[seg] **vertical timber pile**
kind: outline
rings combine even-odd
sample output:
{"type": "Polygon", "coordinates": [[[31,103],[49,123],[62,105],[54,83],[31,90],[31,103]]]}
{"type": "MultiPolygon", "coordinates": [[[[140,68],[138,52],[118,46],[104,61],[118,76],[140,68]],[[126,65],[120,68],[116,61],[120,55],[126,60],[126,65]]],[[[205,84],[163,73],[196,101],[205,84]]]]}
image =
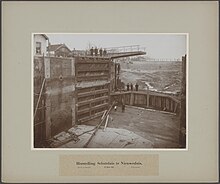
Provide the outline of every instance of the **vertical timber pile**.
{"type": "Polygon", "coordinates": [[[157,93],[148,91],[127,91],[123,92],[111,93],[111,102],[118,101],[116,102],[121,102],[122,97],[125,105],[128,105],[140,107],[157,110],[170,112],[172,113],[179,114],[180,105],[180,101],[176,98],[173,96],[162,94],[157,93]]]}
{"type": "Polygon", "coordinates": [[[76,57],[75,60],[76,87],[76,102],[75,115],[77,124],[81,124],[88,121],[102,116],[103,112],[108,109],[110,104],[111,76],[110,72],[111,70],[111,66],[112,62],[110,58],[98,57],[76,57]]]}
{"type": "Polygon", "coordinates": [[[182,85],[181,100],[181,104],[180,121],[180,130],[179,139],[180,145],[182,148],[186,147],[186,55],[182,57],[182,85]]]}

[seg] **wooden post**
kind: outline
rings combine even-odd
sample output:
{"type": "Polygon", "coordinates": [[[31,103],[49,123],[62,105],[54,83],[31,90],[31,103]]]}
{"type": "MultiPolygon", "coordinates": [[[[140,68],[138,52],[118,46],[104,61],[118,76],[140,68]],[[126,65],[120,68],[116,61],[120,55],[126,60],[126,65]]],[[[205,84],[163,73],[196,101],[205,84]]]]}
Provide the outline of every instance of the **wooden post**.
{"type": "Polygon", "coordinates": [[[72,125],[73,127],[76,123],[76,105],[75,107],[76,101],[76,74],[75,76],[76,72],[75,70],[76,70],[75,64],[76,66],[75,62],[75,58],[74,57],[71,61],[71,67],[72,67],[71,71],[71,75],[73,79],[73,89],[72,102],[71,106],[72,112],[72,125]]]}
{"type": "Polygon", "coordinates": [[[129,93],[131,94],[130,99],[130,105],[133,105],[134,103],[134,96],[133,92],[129,93]]]}
{"type": "Polygon", "coordinates": [[[181,99],[181,103],[180,108],[181,106],[180,113],[180,127],[179,142],[181,147],[185,147],[186,145],[186,63],[187,65],[186,60],[186,55],[182,57],[182,70],[183,74],[182,79],[182,84],[181,99]]]}
{"type": "Polygon", "coordinates": [[[106,122],[105,121],[104,131],[105,131],[108,123],[109,115],[107,115],[106,122]]]}
{"type": "Polygon", "coordinates": [[[169,107],[169,101],[167,97],[166,98],[165,102],[166,100],[166,108],[168,111],[169,107]]]}
{"type": "Polygon", "coordinates": [[[159,96],[158,99],[159,104],[158,104],[161,110],[162,108],[162,97],[159,96]]]}
{"type": "Polygon", "coordinates": [[[174,109],[174,102],[175,101],[171,100],[171,109],[172,113],[174,109]]]}
{"type": "Polygon", "coordinates": [[[72,113],[71,111],[72,115],[72,126],[76,125],[75,124],[75,92],[73,92],[72,99],[71,107],[72,113]]]}
{"type": "Polygon", "coordinates": [[[149,87],[147,85],[147,107],[149,107],[149,101],[150,97],[149,92],[149,87]]]}
{"type": "Polygon", "coordinates": [[[91,116],[91,101],[89,104],[89,116],[91,116]]]}
{"type": "Polygon", "coordinates": [[[177,107],[178,105],[176,101],[175,103],[174,111],[176,114],[177,107]]]}
{"type": "Polygon", "coordinates": [[[45,107],[46,105],[45,112],[45,130],[46,128],[45,134],[46,134],[45,136],[46,140],[51,138],[51,105],[50,94],[47,94],[47,91],[50,91],[51,87],[49,85],[48,87],[47,79],[51,78],[50,77],[50,58],[44,58],[44,68],[45,82],[44,86],[45,84],[45,107]]]}
{"type": "Polygon", "coordinates": [[[46,101],[45,105],[46,103],[45,118],[46,136],[46,140],[51,138],[51,102],[49,97],[47,95],[46,97],[46,101]]]}

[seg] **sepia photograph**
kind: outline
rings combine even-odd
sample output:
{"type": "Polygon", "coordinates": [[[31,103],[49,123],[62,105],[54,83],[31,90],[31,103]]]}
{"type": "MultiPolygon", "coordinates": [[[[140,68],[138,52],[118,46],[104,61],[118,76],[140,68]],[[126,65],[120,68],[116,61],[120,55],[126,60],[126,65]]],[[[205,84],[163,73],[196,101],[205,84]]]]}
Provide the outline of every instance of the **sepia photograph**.
{"type": "Polygon", "coordinates": [[[187,58],[188,34],[182,33],[175,34],[153,33],[144,34],[134,33],[130,34],[116,33],[92,33],[32,33],[32,111],[33,115],[32,130],[32,148],[53,149],[99,148],[120,149],[187,149],[187,58]]]}
{"type": "Polygon", "coordinates": [[[218,98],[219,47],[218,36],[218,2],[190,1],[161,1],[157,2],[149,1],[32,1],[3,1],[2,8],[2,123],[1,149],[2,151],[1,178],[2,183],[171,183],[179,183],[190,182],[195,183],[218,182],[219,176],[218,137],[219,133],[218,98]]]}

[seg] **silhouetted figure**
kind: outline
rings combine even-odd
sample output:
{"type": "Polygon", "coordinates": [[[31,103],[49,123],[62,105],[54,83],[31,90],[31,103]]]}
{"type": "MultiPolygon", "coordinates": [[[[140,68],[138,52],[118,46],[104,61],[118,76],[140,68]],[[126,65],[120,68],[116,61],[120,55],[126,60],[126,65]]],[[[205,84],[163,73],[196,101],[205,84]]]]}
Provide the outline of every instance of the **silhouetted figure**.
{"type": "Polygon", "coordinates": [[[123,102],[122,107],[122,112],[126,111],[125,110],[125,104],[123,102]]]}
{"type": "Polygon", "coordinates": [[[118,64],[118,75],[120,72],[120,64],[118,64]]]}
{"type": "Polygon", "coordinates": [[[129,82],[127,85],[127,91],[129,91],[129,82]]]}
{"type": "Polygon", "coordinates": [[[96,46],[94,52],[95,50],[95,56],[99,55],[98,54],[98,48],[96,46]]]}
{"type": "Polygon", "coordinates": [[[103,55],[103,51],[101,47],[99,51],[101,57],[103,55]]]}
{"type": "Polygon", "coordinates": [[[130,86],[132,92],[133,90],[133,84],[131,82],[131,88],[130,86]]]}
{"type": "Polygon", "coordinates": [[[93,50],[93,46],[90,50],[91,57],[92,55],[93,57],[94,48],[93,50]]]}
{"type": "Polygon", "coordinates": [[[137,82],[135,86],[136,90],[137,92],[138,90],[139,84],[138,86],[137,82]]]}
{"type": "Polygon", "coordinates": [[[106,49],[104,49],[103,54],[105,57],[107,54],[107,53],[106,49]]]}

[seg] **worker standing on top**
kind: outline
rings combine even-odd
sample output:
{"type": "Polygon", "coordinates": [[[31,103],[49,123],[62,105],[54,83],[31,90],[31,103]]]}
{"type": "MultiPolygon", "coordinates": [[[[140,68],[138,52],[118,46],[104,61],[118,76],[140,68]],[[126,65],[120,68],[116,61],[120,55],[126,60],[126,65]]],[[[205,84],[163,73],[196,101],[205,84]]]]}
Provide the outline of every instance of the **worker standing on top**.
{"type": "Polygon", "coordinates": [[[103,53],[103,52],[102,48],[101,47],[99,51],[100,55],[101,57],[103,53]]]}
{"type": "Polygon", "coordinates": [[[93,50],[93,46],[90,50],[91,56],[93,56],[94,48],[93,50]]]}
{"type": "Polygon", "coordinates": [[[129,91],[129,83],[127,83],[127,91],[129,91]]]}
{"type": "Polygon", "coordinates": [[[139,84],[138,86],[137,82],[135,86],[136,90],[137,92],[138,90],[139,84]]]}
{"type": "Polygon", "coordinates": [[[120,72],[120,64],[118,64],[118,69],[117,67],[118,71],[118,75],[120,72]]]}
{"type": "Polygon", "coordinates": [[[122,112],[126,111],[125,110],[125,104],[123,102],[122,107],[122,112]]]}
{"type": "Polygon", "coordinates": [[[131,82],[131,91],[133,91],[133,84],[131,82]]]}
{"type": "Polygon", "coordinates": [[[95,56],[99,55],[98,54],[98,49],[99,48],[95,47],[95,56]]]}

